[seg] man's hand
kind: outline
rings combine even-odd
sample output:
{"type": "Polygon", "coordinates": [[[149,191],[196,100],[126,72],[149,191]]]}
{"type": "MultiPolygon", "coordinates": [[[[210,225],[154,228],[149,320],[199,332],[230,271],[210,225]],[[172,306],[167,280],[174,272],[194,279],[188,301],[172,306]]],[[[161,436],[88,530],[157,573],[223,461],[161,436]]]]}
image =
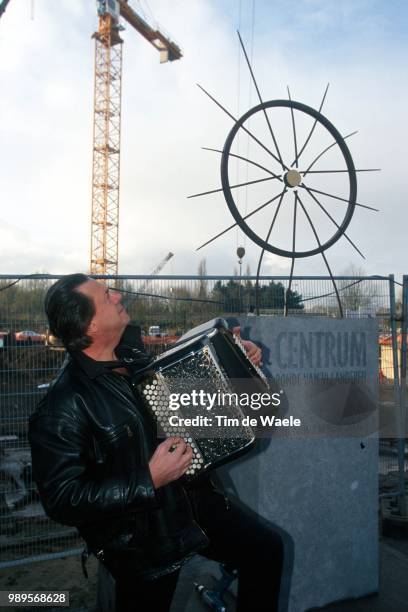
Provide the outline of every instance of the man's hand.
{"type": "Polygon", "coordinates": [[[178,437],[171,437],[162,442],[156,449],[149,463],[149,466],[154,487],[158,488],[181,477],[187,470],[191,462],[193,456],[193,452],[190,446],[186,444],[182,438],[178,437]]]}
{"type": "Polygon", "coordinates": [[[232,334],[239,336],[240,340],[246,351],[248,357],[254,365],[258,366],[262,365],[262,352],[261,348],[251,341],[247,340],[243,340],[240,335],[240,325],[232,329],[232,334]]]}

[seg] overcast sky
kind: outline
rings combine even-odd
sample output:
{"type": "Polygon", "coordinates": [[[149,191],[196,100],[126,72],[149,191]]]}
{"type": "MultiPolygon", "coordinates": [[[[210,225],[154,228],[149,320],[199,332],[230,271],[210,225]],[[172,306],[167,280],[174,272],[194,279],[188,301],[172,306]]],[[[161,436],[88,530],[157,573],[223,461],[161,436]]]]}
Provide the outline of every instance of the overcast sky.
{"type": "MultiPolygon", "coordinates": [[[[196,87],[199,82],[237,117],[258,102],[235,32],[239,26],[251,58],[263,100],[287,98],[287,84],[293,99],[318,109],[327,82],[331,83],[322,112],[343,135],[358,130],[347,142],[357,168],[381,168],[382,172],[358,174],[358,202],[381,209],[379,214],[357,207],[347,233],[367,257],[364,262],[344,238],[326,252],[334,273],[342,273],[350,265],[363,266],[367,274],[408,273],[406,250],[407,216],[406,186],[408,6],[404,0],[204,0],[150,0],[149,5],[130,0],[135,10],[148,10],[145,17],[156,20],[182,48],[184,56],[180,61],[160,65],[157,51],[128,25],[124,32],[119,273],[148,274],[170,249],[176,255],[163,273],[195,274],[201,257],[206,257],[208,274],[232,274],[237,262],[236,247],[243,244],[247,251],[244,261],[255,272],[260,249],[241,233],[232,231],[197,254],[195,248],[234,221],[221,194],[188,200],[187,195],[220,187],[219,155],[200,149],[204,146],[221,149],[233,122],[196,87]]],[[[89,271],[94,41],[90,38],[98,25],[94,0],[35,0],[33,14],[31,0],[12,0],[0,22],[0,124],[1,146],[0,183],[0,273],[89,271]]],[[[269,192],[248,189],[240,194],[241,210],[252,211],[266,192],[273,196],[279,191],[267,182],[269,192]]],[[[297,261],[295,274],[326,274],[326,269],[321,255],[297,261]]],[[[265,258],[264,274],[287,274],[291,260],[272,255],[265,258]]],[[[285,231],[290,235],[291,219],[289,207],[272,242],[283,246],[285,231]]],[[[275,208],[270,208],[258,221],[258,230],[265,236],[275,208]]],[[[322,200],[327,209],[339,220],[339,202],[322,200]]],[[[306,240],[305,218],[298,228],[298,241],[306,240]]],[[[332,177],[320,179],[320,189],[330,191],[332,177]]],[[[241,151],[256,153],[241,136],[241,151]]],[[[240,167],[237,178],[243,183],[248,174],[240,167]]],[[[260,169],[249,176],[254,179],[266,176],[260,169]]],[[[316,132],[316,152],[324,138],[316,132]]],[[[287,140],[292,143],[293,135],[288,129],[287,140]]]]}

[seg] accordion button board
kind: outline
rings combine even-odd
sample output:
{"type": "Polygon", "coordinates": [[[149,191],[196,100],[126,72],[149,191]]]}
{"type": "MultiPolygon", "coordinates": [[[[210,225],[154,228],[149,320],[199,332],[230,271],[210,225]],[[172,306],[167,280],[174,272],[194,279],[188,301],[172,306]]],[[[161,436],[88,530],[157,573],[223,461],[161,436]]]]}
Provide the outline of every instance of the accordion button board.
{"type": "Polygon", "coordinates": [[[188,481],[198,478],[210,470],[234,459],[251,449],[255,443],[255,435],[252,427],[242,424],[242,420],[245,415],[239,403],[239,389],[251,387],[263,391],[268,391],[269,387],[268,382],[262,371],[251,363],[241,342],[226,329],[215,328],[199,336],[180,343],[167,351],[155,360],[137,386],[146,407],[155,422],[160,437],[181,437],[193,449],[193,458],[189,467],[183,478],[188,481]],[[219,399],[227,397],[229,401],[227,406],[221,401],[214,401],[210,408],[204,404],[171,406],[170,397],[196,397],[199,392],[203,398],[210,395],[219,399]],[[202,416],[203,424],[196,418],[194,426],[185,426],[184,421],[190,424],[193,418],[204,414],[208,417],[202,416]],[[231,431],[226,425],[224,417],[236,423],[231,431]],[[208,418],[213,423],[222,421],[224,425],[216,425],[208,426],[208,418]],[[216,421],[219,414],[220,421],[216,421]]]}

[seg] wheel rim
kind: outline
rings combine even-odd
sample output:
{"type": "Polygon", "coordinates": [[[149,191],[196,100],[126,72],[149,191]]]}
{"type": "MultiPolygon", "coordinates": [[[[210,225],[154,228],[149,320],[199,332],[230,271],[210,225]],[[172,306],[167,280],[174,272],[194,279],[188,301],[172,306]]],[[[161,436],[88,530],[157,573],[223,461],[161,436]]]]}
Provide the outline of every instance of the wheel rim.
{"type": "MultiPolygon", "coordinates": [[[[310,256],[321,253],[333,245],[342,237],[351,221],[355,209],[357,193],[357,186],[356,173],[352,157],[348,148],[340,133],[326,117],[311,107],[295,101],[287,100],[272,100],[255,106],[246,113],[235,123],[226,140],[221,157],[221,180],[225,199],[232,215],[240,228],[252,241],[267,251],[283,257],[298,258],[310,256]],[[229,163],[231,152],[236,136],[247,120],[257,113],[265,111],[269,108],[278,108],[280,107],[298,111],[311,117],[325,128],[333,138],[339,149],[344,160],[349,181],[349,194],[347,199],[348,205],[341,223],[337,224],[338,228],[330,238],[323,243],[318,240],[318,246],[314,249],[291,251],[277,247],[260,237],[246,222],[239,211],[231,191],[229,176],[229,163]]],[[[286,196],[288,188],[301,187],[300,173],[296,169],[285,166],[286,171],[282,180],[282,199],[286,196]]]]}

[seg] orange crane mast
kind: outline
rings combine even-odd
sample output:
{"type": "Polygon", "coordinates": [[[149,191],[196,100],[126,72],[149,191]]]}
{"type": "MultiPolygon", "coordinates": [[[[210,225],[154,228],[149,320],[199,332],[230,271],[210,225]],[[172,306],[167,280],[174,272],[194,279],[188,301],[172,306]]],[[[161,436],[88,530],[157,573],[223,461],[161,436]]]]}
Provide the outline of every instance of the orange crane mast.
{"type": "Polygon", "coordinates": [[[120,142],[121,120],[122,67],[122,42],[120,32],[123,28],[120,24],[120,16],[160,52],[160,62],[174,61],[183,57],[180,48],[158,29],[152,27],[124,0],[97,0],[99,23],[98,31],[94,33],[95,43],[94,117],[93,130],[93,166],[92,189],[91,244],[90,269],[91,274],[118,274],[119,203],[120,179],[120,142]]]}

